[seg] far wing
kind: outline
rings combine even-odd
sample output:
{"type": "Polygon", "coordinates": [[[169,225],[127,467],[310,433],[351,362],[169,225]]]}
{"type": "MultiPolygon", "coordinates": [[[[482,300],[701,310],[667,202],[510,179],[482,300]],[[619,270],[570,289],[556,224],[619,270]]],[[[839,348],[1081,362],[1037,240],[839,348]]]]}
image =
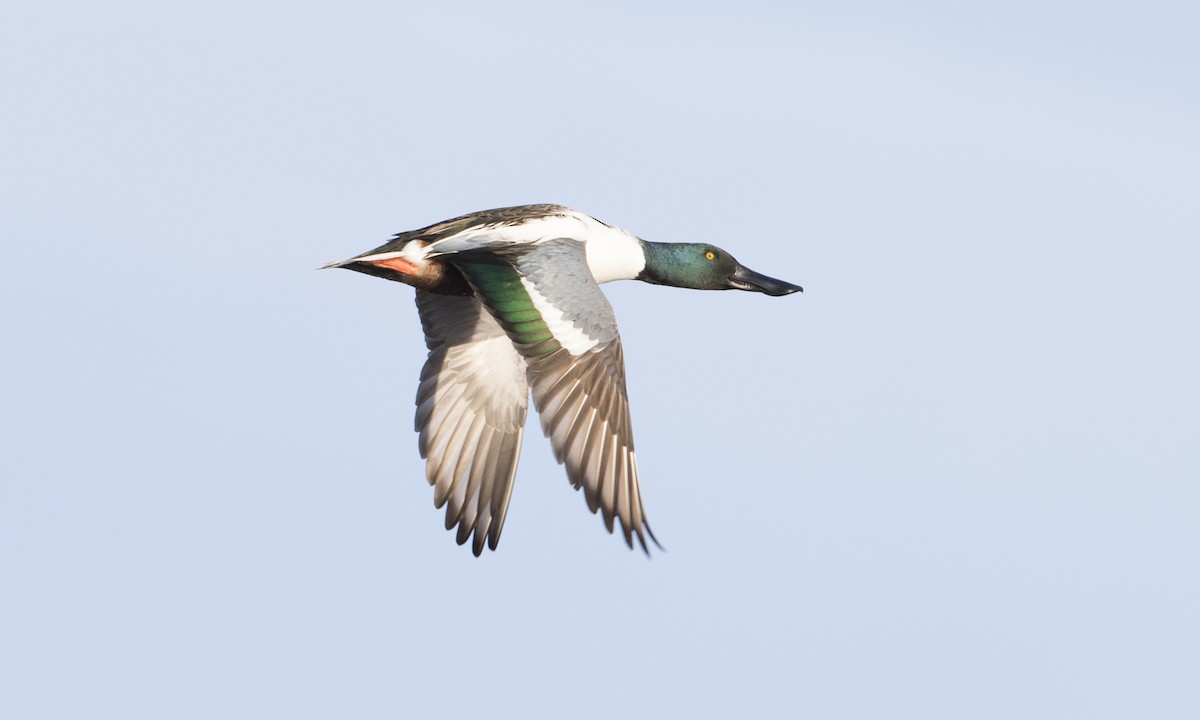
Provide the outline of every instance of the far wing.
{"type": "Polygon", "coordinates": [[[427,480],[435,489],[435,507],[447,505],[446,529],[458,527],[456,541],[462,545],[473,534],[472,551],[480,556],[486,539],[488,547],[495,551],[503,526],[515,476],[529,396],[525,362],[499,325],[475,298],[439,295],[417,290],[416,300],[429,351],[418,390],[416,420],[421,456],[426,459],[427,480]]]}

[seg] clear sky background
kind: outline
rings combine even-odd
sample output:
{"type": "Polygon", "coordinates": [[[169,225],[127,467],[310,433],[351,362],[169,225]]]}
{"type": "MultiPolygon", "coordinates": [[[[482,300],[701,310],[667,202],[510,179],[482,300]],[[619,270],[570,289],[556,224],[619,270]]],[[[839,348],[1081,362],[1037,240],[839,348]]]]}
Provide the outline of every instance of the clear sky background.
{"type": "Polygon", "coordinates": [[[0,716],[7,718],[366,718],[429,717],[1200,718],[1200,289],[1200,13],[1194,3],[587,3],[238,3],[24,2],[7,5],[0,28],[0,448],[0,716]],[[410,288],[318,265],[374,247],[391,234],[476,209],[532,202],[562,202],[652,240],[717,242],[755,270],[806,286],[803,296],[705,293],[622,282],[605,287],[621,322],[646,509],[666,552],[648,560],[605,532],[531,426],[500,551],[476,560],[444,531],[416,450],[412,403],[424,350],[410,288]]]}

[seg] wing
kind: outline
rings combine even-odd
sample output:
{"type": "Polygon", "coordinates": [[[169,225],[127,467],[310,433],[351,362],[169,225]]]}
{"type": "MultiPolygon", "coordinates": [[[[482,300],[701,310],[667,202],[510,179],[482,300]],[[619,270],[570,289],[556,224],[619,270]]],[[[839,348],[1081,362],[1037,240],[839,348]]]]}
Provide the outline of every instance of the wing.
{"type": "Polygon", "coordinates": [[[613,532],[615,519],[619,519],[626,542],[632,548],[634,536],[647,553],[646,535],[657,544],[643,511],[626,391],[622,349],[612,309],[589,271],[582,242],[562,238],[508,251],[458,257],[454,260],[528,364],[527,373],[544,432],[550,439],[557,460],[565,465],[572,485],[583,490],[590,511],[601,511],[608,531],[613,532]]]}
{"type": "Polygon", "coordinates": [[[446,529],[457,527],[457,543],[464,544],[473,533],[472,551],[480,556],[485,542],[495,551],[503,526],[515,476],[529,396],[525,362],[499,325],[474,297],[444,296],[417,290],[416,301],[430,354],[423,368],[417,396],[416,429],[429,483],[435,487],[435,507],[446,505],[446,529]]]}

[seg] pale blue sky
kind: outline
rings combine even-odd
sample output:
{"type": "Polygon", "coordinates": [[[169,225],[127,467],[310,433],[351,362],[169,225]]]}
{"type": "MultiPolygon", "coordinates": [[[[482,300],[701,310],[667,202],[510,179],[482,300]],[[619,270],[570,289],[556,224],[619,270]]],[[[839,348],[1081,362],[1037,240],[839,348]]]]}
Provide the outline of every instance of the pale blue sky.
{"type": "Polygon", "coordinates": [[[9,6],[0,27],[0,238],[0,438],[0,718],[788,717],[837,718],[1192,718],[1200,716],[1200,372],[1200,201],[1200,11],[1185,3],[658,4],[42,3],[9,6]],[[475,559],[442,529],[411,433],[413,399],[424,349],[409,288],[317,265],[371,248],[392,234],[471,210],[527,202],[563,202],[652,240],[717,242],[757,271],[805,285],[804,296],[702,293],[623,282],[605,287],[621,321],[646,508],[668,552],[648,561],[605,533],[531,427],[500,552],[475,559]]]}

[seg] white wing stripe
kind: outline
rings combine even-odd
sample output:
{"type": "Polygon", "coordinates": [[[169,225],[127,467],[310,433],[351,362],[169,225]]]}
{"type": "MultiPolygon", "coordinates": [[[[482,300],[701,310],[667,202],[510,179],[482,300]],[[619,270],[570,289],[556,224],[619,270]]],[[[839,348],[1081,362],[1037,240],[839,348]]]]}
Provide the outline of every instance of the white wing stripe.
{"type": "Polygon", "coordinates": [[[595,347],[600,342],[588,334],[565,317],[563,312],[538,291],[537,287],[522,276],[521,281],[529,296],[535,308],[540,314],[555,338],[571,355],[579,356],[595,347]]]}

